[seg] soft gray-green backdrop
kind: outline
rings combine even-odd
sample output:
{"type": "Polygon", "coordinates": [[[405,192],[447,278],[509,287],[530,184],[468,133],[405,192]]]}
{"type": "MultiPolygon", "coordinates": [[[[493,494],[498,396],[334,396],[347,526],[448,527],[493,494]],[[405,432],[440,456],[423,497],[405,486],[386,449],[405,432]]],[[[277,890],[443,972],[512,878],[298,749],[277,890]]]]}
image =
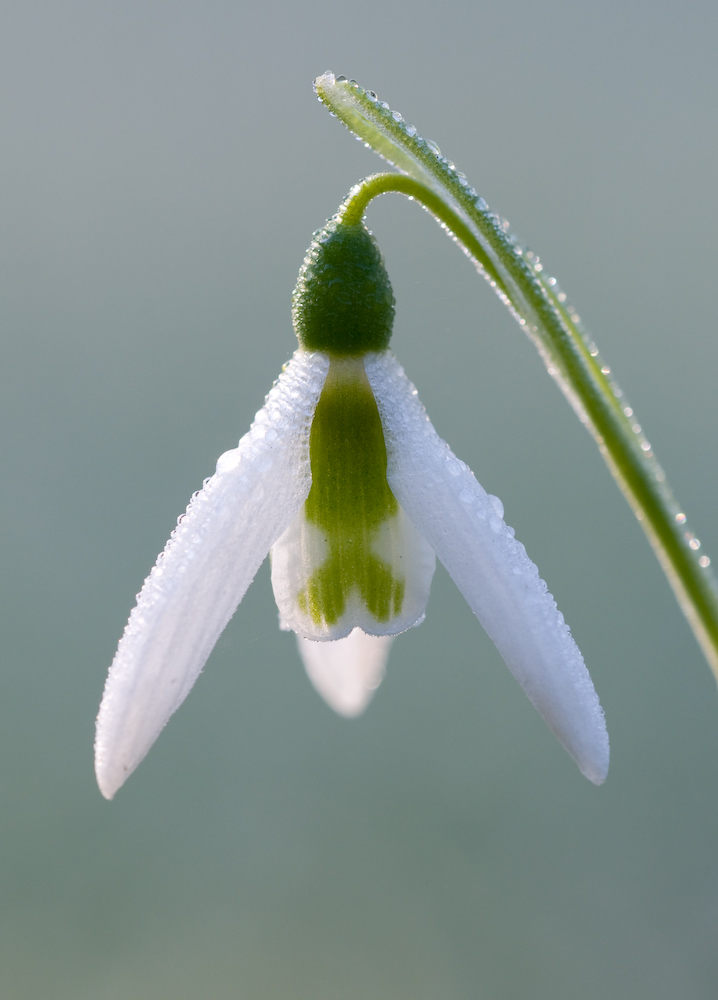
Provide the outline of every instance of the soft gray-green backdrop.
{"type": "Polygon", "coordinates": [[[334,717],[304,680],[291,637],[279,633],[265,566],[192,694],[134,777],[111,804],[99,797],[91,766],[93,723],[104,677],[133,598],[190,494],[245,430],[291,350],[290,293],[310,235],[376,161],[316,104],[310,81],[326,68],[360,79],[434,140],[560,279],[612,365],[708,552],[718,556],[715,280],[718,215],[716,105],[718,10],[713,0],[608,0],[600,4],[526,0],[386,0],[241,3],[227,0],[7,0],[0,15],[2,358],[0,394],[3,480],[0,711],[0,994],[9,1000],[516,1000],[713,1000],[718,986],[718,700],[714,683],[647,544],[589,440],[518,327],[428,216],[394,195],[372,206],[369,221],[383,246],[398,301],[395,348],[443,435],[498,496],[573,627],[607,711],[613,767],[601,790],[586,782],[534,713],[443,571],[437,573],[426,622],[396,642],[388,677],[366,716],[351,723],[334,717]]]}

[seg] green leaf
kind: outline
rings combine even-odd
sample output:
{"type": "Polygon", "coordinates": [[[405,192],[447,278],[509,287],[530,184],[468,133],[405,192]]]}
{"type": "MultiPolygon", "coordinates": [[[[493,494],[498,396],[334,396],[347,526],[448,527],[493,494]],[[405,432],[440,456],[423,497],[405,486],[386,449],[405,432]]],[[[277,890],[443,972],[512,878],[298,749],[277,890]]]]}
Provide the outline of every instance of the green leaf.
{"type": "Polygon", "coordinates": [[[425,140],[399,114],[353,81],[327,73],[315,80],[316,93],[329,110],[361,139],[406,176],[381,174],[355,187],[343,209],[361,213],[372,196],[391,190],[400,191],[423,203],[463,247],[537,347],[548,370],[594,438],[610,470],[644,530],[709,663],[718,679],[718,594],[707,556],[701,553],[699,540],[687,528],[685,514],[675,499],[651,447],[629,404],[554,278],[547,276],[538,257],[521,246],[501,220],[432,142],[425,140]]]}

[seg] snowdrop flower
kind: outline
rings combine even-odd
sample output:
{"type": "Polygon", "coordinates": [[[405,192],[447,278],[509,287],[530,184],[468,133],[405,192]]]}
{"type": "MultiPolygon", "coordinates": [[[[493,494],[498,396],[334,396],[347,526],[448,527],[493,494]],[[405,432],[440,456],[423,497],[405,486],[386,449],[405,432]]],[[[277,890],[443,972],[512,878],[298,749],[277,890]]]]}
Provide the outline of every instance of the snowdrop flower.
{"type": "Polygon", "coordinates": [[[282,628],[295,631],[307,673],[320,694],[339,714],[360,714],[381,681],[392,637],[423,621],[437,555],[529,697],[589,780],[601,784],[608,769],[608,743],[602,710],[580,653],[537,570],[503,519],[502,502],[484,491],[469,469],[437,435],[413,387],[388,348],[394,312],[394,298],[378,247],[362,222],[347,224],[339,215],[314,237],[294,294],[293,320],[300,345],[237,448],[219,457],[215,474],[191,502],[142,589],[111,666],[97,722],[96,771],[101,792],[110,799],[144,757],[167,721],[184,700],[265,557],[271,553],[272,583],[282,628]]]}

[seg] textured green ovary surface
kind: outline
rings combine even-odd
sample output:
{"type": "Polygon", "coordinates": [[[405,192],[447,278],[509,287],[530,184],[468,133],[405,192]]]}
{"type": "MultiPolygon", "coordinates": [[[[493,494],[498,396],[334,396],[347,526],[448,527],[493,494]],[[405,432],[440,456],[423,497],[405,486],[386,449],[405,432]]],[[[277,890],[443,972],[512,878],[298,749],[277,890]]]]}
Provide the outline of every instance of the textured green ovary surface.
{"type": "Polygon", "coordinates": [[[349,595],[356,589],[376,621],[384,623],[400,612],[404,598],[404,580],[393,575],[391,567],[371,552],[371,544],[383,522],[398,514],[398,504],[388,485],[386,477],[387,456],[380,416],[361,361],[341,361],[333,359],[314,417],[310,434],[312,485],[305,507],[305,517],[322,531],[329,549],[328,556],[312,575],[305,590],[297,596],[301,611],[308,612],[316,625],[335,625],[343,615],[349,595]]]}
{"type": "Polygon", "coordinates": [[[336,356],[358,356],[366,352],[386,350],[390,340],[394,315],[394,297],[380,250],[374,238],[362,223],[333,223],[315,235],[300,273],[293,297],[293,321],[300,344],[307,350],[327,351],[336,356]]]}

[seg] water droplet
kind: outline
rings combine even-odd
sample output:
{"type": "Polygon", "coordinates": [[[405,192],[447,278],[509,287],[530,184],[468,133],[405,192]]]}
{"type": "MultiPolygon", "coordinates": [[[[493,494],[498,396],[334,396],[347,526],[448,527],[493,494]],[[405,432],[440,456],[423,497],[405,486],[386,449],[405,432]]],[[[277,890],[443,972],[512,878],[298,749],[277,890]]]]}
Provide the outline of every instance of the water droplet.
{"type": "Polygon", "coordinates": [[[680,512],[675,515],[675,520],[677,524],[681,525],[685,524],[687,519],[684,513],[680,512]]]}
{"type": "Polygon", "coordinates": [[[416,135],[417,131],[416,127],[413,125],[408,125],[406,128],[406,132],[410,137],[414,137],[416,135]]]}
{"type": "Polygon", "coordinates": [[[549,285],[553,287],[557,284],[557,279],[554,277],[549,277],[547,280],[549,285]]]}
{"type": "Polygon", "coordinates": [[[695,538],[690,539],[688,544],[691,549],[695,551],[699,549],[701,544],[699,539],[695,538]]]}
{"type": "Polygon", "coordinates": [[[648,441],[644,440],[641,444],[641,449],[646,453],[651,451],[651,447],[648,441]]]}
{"type": "Polygon", "coordinates": [[[496,496],[489,494],[488,493],[487,497],[495,513],[499,518],[503,518],[504,514],[504,506],[501,500],[496,496]]]}
{"type": "Polygon", "coordinates": [[[397,111],[393,111],[392,113],[392,117],[397,123],[403,122],[403,116],[397,111]]]}
{"type": "Polygon", "coordinates": [[[476,202],[476,206],[480,211],[484,212],[488,210],[488,205],[486,201],[481,197],[477,197],[476,202]]]}
{"type": "MultiPolygon", "coordinates": [[[[611,371],[609,366],[604,365],[603,367],[602,365],[601,372],[605,375],[610,374],[610,370],[611,371]]],[[[597,351],[596,354],[598,353],[597,351]]]]}
{"type": "Polygon", "coordinates": [[[378,100],[377,96],[375,92],[369,90],[369,91],[366,92],[366,97],[367,95],[368,99],[374,102],[378,100]]]}
{"type": "Polygon", "coordinates": [[[710,558],[706,555],[702,555],[699,560],[699,565],[703,568],[707,568],[710,564],[710,558]]]}
{"type": "Polygon", "coordinates": [[[433,154],[438,157],[442,155],[439,147],[436,143],[431,140],[425,140],[428,147],[433,154]]]}
{"type": "Polygon", "coordinates": [[[567,297],[565,293],[561,292],[560,292],[557,297],[559,302],[561,303],[565,303],[567,297]]]}
{"type": "Polygon", "coordinates": [[[335,78],[336,83],[337,82],[346,82],[347,78],[343,75],[340,75],[335,78]]]}
{"type": "Polygon", "coordinates": [[[633,416],[634,411],[633,410],[630,406],[626,406],[623,411],[624,415],[629,418],[633,416]]]}

